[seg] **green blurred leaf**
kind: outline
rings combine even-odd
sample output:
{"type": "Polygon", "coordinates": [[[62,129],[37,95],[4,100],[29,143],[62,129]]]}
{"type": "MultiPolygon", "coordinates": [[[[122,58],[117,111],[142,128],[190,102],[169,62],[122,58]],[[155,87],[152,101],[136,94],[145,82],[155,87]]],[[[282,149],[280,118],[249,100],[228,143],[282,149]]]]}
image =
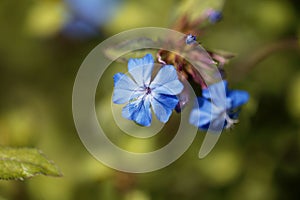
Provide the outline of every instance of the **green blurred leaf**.
{"type": "Polygon", "coordinates": [[[53,162],[49,161],[41,151],[33,148],[18,148],[4,147],[0,147],[0,179],[18,179],[22,180],[26,178],[32,177],[40,174],[50,176],[61,176],[62,174],[53,162]]]}

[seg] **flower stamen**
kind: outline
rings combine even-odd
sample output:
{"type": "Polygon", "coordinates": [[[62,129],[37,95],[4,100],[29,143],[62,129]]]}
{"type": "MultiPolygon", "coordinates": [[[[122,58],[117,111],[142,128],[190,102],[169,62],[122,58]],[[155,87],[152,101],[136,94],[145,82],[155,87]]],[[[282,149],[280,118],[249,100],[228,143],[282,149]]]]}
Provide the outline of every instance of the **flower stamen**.
{"type": "Polygon", "coordinates": [[[151,94],[151,88],[150,87],[146,87],[146,95],[151,94]]]}

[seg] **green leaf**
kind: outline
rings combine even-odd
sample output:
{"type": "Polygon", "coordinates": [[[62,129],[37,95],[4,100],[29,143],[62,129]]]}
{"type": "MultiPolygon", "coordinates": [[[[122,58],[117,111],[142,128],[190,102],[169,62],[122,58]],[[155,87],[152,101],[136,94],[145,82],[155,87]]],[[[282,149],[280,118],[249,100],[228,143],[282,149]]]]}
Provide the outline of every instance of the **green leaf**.
{"type": "Polygon", "coordinates": [[[59,170],[53,162],[48,160],[43,153],[39,150],[32,148],[21,148],[1,147],[0,145],[0,179],[6,179],[4,180],[13,179],[18,179],[23,180],[23,179],[32,177],[36,175],[41,175],[39,174],[50,176],[63,176],[59,170]]]}

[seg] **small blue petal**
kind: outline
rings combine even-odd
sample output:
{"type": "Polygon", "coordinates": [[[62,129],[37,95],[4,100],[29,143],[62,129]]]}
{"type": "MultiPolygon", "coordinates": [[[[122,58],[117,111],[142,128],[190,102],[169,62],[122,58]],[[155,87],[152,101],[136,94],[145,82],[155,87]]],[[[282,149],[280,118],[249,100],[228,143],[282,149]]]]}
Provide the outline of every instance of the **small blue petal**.
{"type": "Polygon", "coordinates": [[[116,86],[116,84],[120,79],[122,77],[126,75],[122,73],[118,73],[114,75],[113,78],[114,82],[114,86],[116,86]]]}
{"type": "Polygon", "coordinates": [[[227,103],[226,95],[227,91],[227,81],[220,81],[220,82],[210,85],[208,88],[203,90],[202,92],[202,96],[207,99],[210,99],[213,103],[215,105],[221,109],[224,110],[226,109],[227,103]]]}
{"type": "Polygon", "coordinates": [[[210,126],[210,130],[217,131],[223,129],[223,128],[225,124],[225,119],[224,110],[222,110],[217,107],[208,100],[204,98],[198,98],[198,103],[199,107],[194,107],[191,112],[189,120],[190,123],[199,128],[203,130],[207,130],[210,126]]]}
{"type": "Polygon", "coordinates": [[[160,70],[153,81],[150,86],[153,91],[153,92],[161,94],[173,95],[177,95],[178,94],[182,91],[184,87],[182,83],[178,80],[177,72],[173,65],[164,65],[160,70]]]}
{"type": "Polygon", "coordinates": [[[122,116],[127,119],[129,120],[133,120],[132,119],[131,115],[133,114],[129,111],[129,102],[127,105],[123,107],[122,112],[122,116]]]}
{"type": "Polygon", "coordinates": [[[223,114],[225,115],[221,115],[213,120],[211,122],[209,126],[209,130],[212,131],[217,132],[215,133],[220,133],[220,131],[222,131],[227,124],[228,122],[227,123],[225,116],[227,115],[223,114]]]}
{"type": "Polygon", "coordinates": [[[249,95],[246,91],[236,90],[231,90],[233,91],[228,91],[227,96],[229,100],[230,98],[230,109],[233,109],[243,105],[243,104],[247,103],[249,99],[249,95]]]}
{"type": "Polygon", "coordinates": [[[122,112],[122,116],[127,119],[132,120],[139,124],[143,126],[150,126],[151,124],[152,118],[150,105],[150,101],[146,98],[140,98],[140,99],[133,101],[129,102],[123,109],[122,112]]]}
{"type": "Polygon", "coordinates": [[[172,95],[164,95],[160,94],[155,96],[151,99],[151,105],[154,112],[159,121],[166,123],[169,119],[173,109],[174,109],[178,102],[178,100],[176,96],[172,95]]]}
{"type": "Polygon", "coordinates": [[[151,54],[147,54],[145,57],[138,59],[129,59],[128,64],[128,70],[136,82],[139,86],[149,86],[154,65],[154,60],[151,54]]]}
{"type": "Polygon", "coordinates": [[[199,128],[204,129],[204,127],[208,127],[210,123],[211,119],[211,102],[203,98],[198,98],[198,103],[199,107],[194,107],[191,112],[189,120],[190,123],[199,128]]]}
{"type": "MultiPolygon", "coordinates": [[[[217,91],[224,90],[225,87],[225,91],[226,93],[228,89],[228,84],[226,80],[225,80],[209,85],[208,88],[202,90],[202,96],[207,99],[211,99],[211,95],[213,94],[210,94],[210,90],[215,91],[217,91]]],[[[215,92],[218,93],[220,92],[215,92]]]]}
{"type": "Polygon", "coordinates": [[[124,74],[122,73],[118,73],[113,76],[114,81],[114,86],[113,98],[113,102],[117,104],[122,104],[127,102],[131,99],[136,98],[136,96],[140,94],[138,91],[138,87],[134,81],[124,74]]]}

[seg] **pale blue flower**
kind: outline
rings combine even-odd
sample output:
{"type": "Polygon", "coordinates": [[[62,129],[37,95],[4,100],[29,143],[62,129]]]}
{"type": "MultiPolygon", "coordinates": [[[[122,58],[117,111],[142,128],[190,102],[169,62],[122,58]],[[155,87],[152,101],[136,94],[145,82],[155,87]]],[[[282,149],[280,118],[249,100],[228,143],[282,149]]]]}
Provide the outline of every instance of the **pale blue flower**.
{"type": "Polygon", "coordinates": [[[171,114],[178,102],[176,95],[182,91],[184,86],[178,79],[176,69],[171,65],[165,65],[160,69],[155,78],[151,81],[151,77],[154,65],[154,61],[151,54],[147,54],[145,57],[138,59],[129,59],[128,64],[128,70],[131,77],[128,76],[122,73],[118,73],[114,75],[114,82],[113,103],[120,104],[128,103],[122,110],[122,116],[127,119],[132,120],[141,125],[150,127],[152,119],[151,107],[159,121],[165,123],[168,121],[171,114]]]}
{"type": "Polygon", "coordinates": [[[249,98],[249,94],[247,92],[239,90],[228,90],[227,81],[223,81],[210,85],[208,89],[203,89],[202,93],[202,97],[198,97],[198,106],[195,106],[191,112],[189,122],[203,130],[207,130],[209,127],[214,131],[218,130],[220,127],[227,128],[231,127],[235,122],[236,124],[239,112],[238,108],[247,102],[249,98]],[[222,92],[226,94],[222,99],[222,92]],[[213,102],[210,95],[214,95],[213,102]],[[214,125],[210,127],[211,124],[214,125]]]}
{"type": "Polygon", "coordinates": [[[100,27],[109,22],[116,13],[121,4],[121,0],[64,0],[65,4],[66,4],[67,10],[65,14],[66,19],[66,23],[62,29],[62,33],[67,36],[73,38],[89,38],[94,37],[100,35],[100,27]]]}

